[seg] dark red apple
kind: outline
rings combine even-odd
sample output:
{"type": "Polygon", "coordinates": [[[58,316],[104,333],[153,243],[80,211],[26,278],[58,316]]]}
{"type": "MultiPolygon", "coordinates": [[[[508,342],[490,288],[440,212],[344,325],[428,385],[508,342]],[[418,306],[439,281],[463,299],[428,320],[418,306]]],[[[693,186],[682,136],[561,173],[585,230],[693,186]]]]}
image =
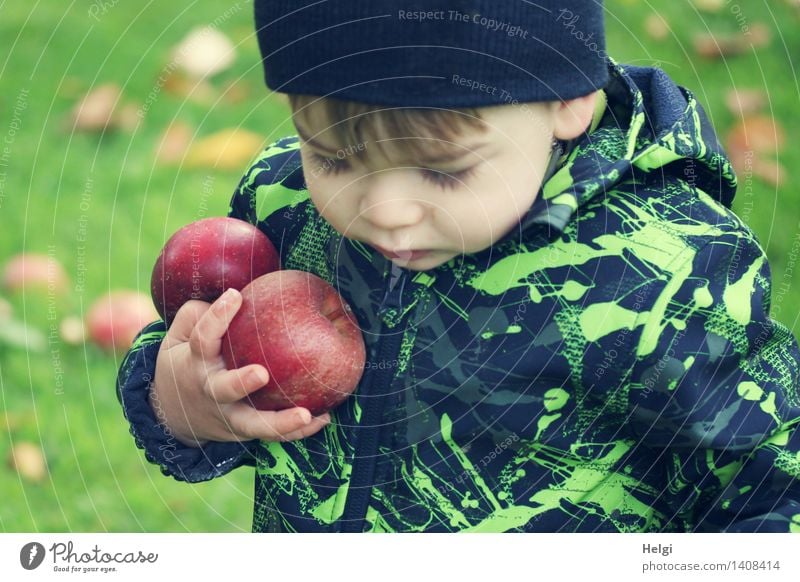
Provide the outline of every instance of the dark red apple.
{"type": "Polygon", "coordinates": [[[213,302],[228,288],[242,289],[251,281],[259,276],[279,269],[279,254],[269,239],[257,227],[238,219],[223,217],[212,217],[190,223],[179,230],[167,241],[154,266],[151,278],[151,291],[153,302],[162,318],[170,324],[181,306],[187,301],[192,299],[213,302]]]}
{"type": "Polygon", "coordinates": [[[242,290],[242,306],[232,321],[223,340],[222,355],[227,368],[233,369],[259,363],[267,368],[271,378],[266,386],[248,396],[255,409],[278,410],[298,406],[305,407],[315,416],[335,407],[354,391],[363,373],[366,354],[362,335],[351,309],[331,285],[313,274],[291,269],[269,273],[254,280],[242,290]]]}
{"type": "Polygon", "coordinates": [[[149,298],[144,294],[133,291],[122,291],[110,292],[98,299],[91,307],[86,316],[86,326],[90,339],[103,349],[121,352],[130,348],[136,335],[148,324],[159,318],[149,298]]]}

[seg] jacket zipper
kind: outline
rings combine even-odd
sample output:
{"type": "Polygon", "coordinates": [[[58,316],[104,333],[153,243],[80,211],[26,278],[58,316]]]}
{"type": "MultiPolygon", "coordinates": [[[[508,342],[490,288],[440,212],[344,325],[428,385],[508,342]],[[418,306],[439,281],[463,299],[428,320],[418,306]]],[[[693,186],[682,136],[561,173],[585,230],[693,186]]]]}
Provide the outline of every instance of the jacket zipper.
{"type": "MultiPolygon", "coordinates": [[[[361,433],[358,438],[349,487],[341,520],[341,532],[362,532],[371,496],[382,424],[381,420],[385,407],[386,398],[390,390],[394,374],[391,367],[375,366],[369,382],[365,383],[369,390],[362,414],[361,433]]],[[[382,318],[390,310],[402,310],[403,293],[408,274],[404,270],[398,277],[394,267],[377,314],[382,318]]],[[[382,326],[383,338],[377,352],[378,362],[388,362],[396,358],[399,353],[402,342],[402,335],[397,328],[391,328],[384,322],[382,326]]]]}

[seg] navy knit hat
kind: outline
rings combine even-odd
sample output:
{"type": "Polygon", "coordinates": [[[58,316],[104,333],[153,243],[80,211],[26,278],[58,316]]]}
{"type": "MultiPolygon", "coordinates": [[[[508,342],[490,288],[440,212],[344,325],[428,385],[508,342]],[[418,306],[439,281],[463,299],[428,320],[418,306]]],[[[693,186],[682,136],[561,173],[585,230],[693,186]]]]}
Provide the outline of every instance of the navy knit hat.
{"type": "Polygon", "coordinates": [[[274,91],[332,97],[377,105],[408,107],[446,107],[457,108],[577,98],[604,87],[608,79],[602,0],[255,0],[255,19],[267,86],[274,91]]]}

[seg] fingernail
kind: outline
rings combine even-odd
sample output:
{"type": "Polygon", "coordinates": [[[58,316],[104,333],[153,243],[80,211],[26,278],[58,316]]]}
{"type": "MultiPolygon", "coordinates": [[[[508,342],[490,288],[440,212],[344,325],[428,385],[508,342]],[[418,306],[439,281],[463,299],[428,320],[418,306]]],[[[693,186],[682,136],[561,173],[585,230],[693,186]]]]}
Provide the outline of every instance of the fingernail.
{"type": "Polygon", "coordinates": [[[234,297],[235,290],[233,288],[229,288],[219,297],[216,303],[215,307],[218,313],[224,314],[234,297]]]}
{"type": "Polygon", "coordinates": [[[329,413],[326,413],[320,417],[322,421],[326,424],[330,423],[332,420],[332,419],[329,413]]]}
{"type": "Polygon", "coordinates": [[[237,293],[236,289],[232,288],[230,288],[225,291],[221,297],[226,302],[231,302],[235,297],[237,293]]]}
{"type": "Polygon", "coordinates": [[[311,421],[311,415],[309,411],[305,410],[300,410],[296,414],[297,419],[305,425],[309,424],[311,421]]]}

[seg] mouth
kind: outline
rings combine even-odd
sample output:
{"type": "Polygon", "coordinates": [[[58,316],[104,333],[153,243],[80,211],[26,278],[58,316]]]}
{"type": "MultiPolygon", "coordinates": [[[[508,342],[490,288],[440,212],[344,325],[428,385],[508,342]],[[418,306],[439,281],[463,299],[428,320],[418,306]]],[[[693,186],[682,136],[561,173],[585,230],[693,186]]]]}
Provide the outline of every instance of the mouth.
{"type": "Polygon", "coordinates": [[[393,260],[411,261],[422,258],[430,254],[431,250],[408,250],[390,251],[376,245],[371,245],[388,259],[393,260]]]}

